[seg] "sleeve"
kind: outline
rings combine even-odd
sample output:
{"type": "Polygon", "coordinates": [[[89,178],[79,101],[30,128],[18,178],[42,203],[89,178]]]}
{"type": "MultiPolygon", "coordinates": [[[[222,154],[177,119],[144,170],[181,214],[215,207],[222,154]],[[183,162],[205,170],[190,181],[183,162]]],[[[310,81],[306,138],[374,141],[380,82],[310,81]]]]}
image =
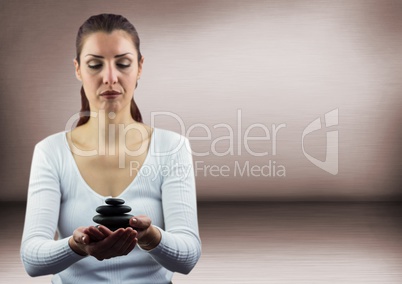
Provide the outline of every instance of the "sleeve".
{"type": "Polygon", "coordinates": [[[58,240],[54,240],[56,230],[58,221],[61,196],[60,187],[60,180],[57,171],[57,164],[48,152],[52,147],[49,142],[43,141],[35,146],[32,160],[30,176],[25,220],[21,246],[21,259],[27,272],[31,276],[37,276],[49,274],[55,274],[65,269],[77,261],[83,258],[74,252],[70,247],[68,243],[68,238],[58,240]]]}
{"type": "Polygon", "coordinates": [[[189,140],[183,137],[184,139],[184,148],[183,146],[169,157],[170,163],[170,170],[169,174],[164,176],[162,187],[162,202],[165,225],[165,230],[159,229],[162,237],[158,246],[148,252],[155,260],[167,269],[173,272],[188,274],[194,267],[201,255],[201,242],[198,229],[197,210],[195,182],[193,164],[189,140]]]}

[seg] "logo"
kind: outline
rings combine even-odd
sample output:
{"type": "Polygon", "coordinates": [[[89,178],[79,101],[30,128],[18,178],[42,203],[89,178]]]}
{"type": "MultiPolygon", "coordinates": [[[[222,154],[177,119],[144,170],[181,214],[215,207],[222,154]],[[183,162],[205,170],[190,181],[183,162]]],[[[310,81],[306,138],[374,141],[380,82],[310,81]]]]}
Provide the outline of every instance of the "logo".
{"type": "MultiPolygon", "coordinates": [[[[317,118],[306,127],[303,132],[302,137],[302,151],[306,158],[316,166],[329,173],[333,175],[338,175],[338,131],[327,131],[326,136],[327,139],[326,144],[326,156],[325,161],[319,160],[310,155],[305,151],[304,142],[306,135],[318,130],[322,129],[321,123],[321,119],[317,118]]],[[[325,128],[338,125],[338,108],[325,114],[325,128]]]]}

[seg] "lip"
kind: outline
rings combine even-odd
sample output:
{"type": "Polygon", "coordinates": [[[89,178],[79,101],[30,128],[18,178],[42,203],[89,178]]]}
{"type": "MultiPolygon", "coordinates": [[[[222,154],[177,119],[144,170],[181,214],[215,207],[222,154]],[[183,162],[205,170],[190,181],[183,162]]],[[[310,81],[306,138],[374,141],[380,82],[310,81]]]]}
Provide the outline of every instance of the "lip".
{"type": "Polygon", "coordinates": [[[116,91],[106,91],[100,94],[102,95],[99,95],[107,99],[114,99],[121,95],[122,94],[116,91]]]}

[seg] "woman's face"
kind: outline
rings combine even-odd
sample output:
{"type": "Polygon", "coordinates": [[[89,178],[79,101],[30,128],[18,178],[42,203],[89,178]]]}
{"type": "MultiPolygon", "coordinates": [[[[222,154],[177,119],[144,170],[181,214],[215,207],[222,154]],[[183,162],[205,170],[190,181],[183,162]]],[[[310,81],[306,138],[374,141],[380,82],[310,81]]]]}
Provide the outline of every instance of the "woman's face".
{"type": "Polygon", "coordinates": [[[116,30],[111,33],[98,32],[91,34],[84,40],[84,44],[80,56],[80,65],[75,59],[74,61],[77,78],[81,81],[92,111],[106,110],[106,113],[113,112],[117,113],[126,110],[129,114],[131,100],[133,96],[137,81],[141,75],[143,58],[138,62],[136,49],[129,35],[124,31],[120,30],[116,30]]]}

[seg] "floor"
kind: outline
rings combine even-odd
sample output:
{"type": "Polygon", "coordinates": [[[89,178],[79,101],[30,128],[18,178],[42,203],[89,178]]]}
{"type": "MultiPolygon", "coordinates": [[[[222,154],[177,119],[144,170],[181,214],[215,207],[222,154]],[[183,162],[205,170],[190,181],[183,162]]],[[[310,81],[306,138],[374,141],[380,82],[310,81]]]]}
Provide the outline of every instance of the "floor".
{"type": "MultiPolygon", "coordinates": [[[[203,244],[203,254],[198,264],[189,275],[175,275],[173,283],[273,283],[277,284],[292,283],[349,283],[374,283],[379,284],[402,283],[402,206],[397,203],[199,203],[200,232],[203,244]]],[[[24,204],[18,203],[4,204],[0,205],[0,219],[2,226],[0,249],[0,283],[50,283],[50,277],[31,278],[26,275],[19,258],[19,248],[24,216],[24,204]]]]}

